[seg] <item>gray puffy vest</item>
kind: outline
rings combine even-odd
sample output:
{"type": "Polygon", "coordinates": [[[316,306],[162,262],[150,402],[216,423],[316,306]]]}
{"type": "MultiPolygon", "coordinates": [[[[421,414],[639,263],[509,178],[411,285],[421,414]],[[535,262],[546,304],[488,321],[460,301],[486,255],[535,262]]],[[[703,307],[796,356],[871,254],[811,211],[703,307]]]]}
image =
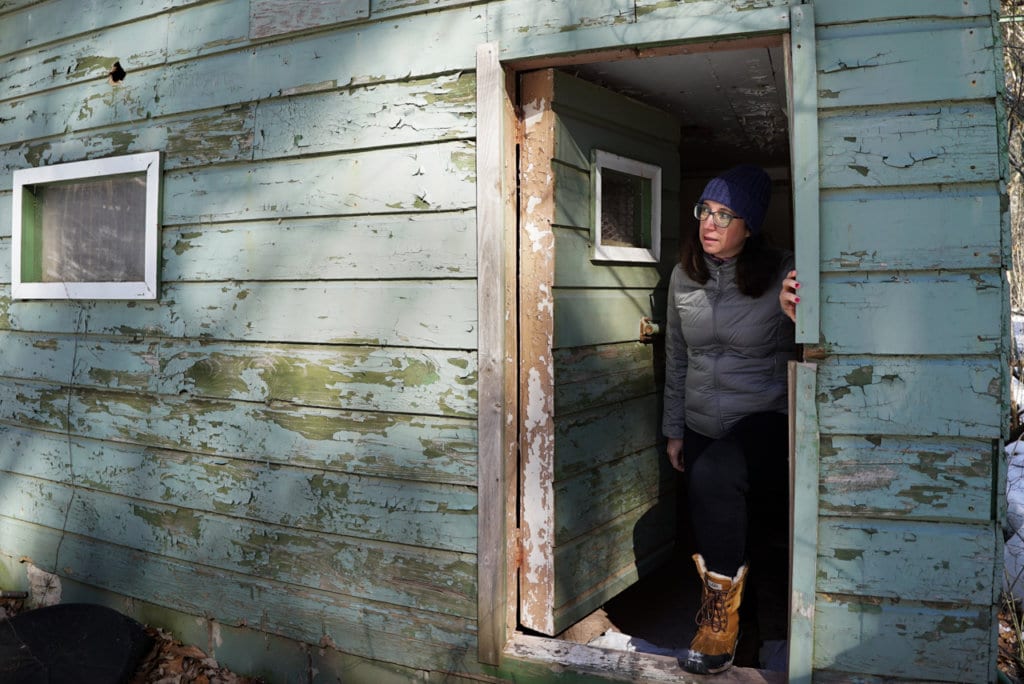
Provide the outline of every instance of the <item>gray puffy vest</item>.
{"type": "Polygon", "coordinates": [[[710,438],[719,438],[745,416],[760,412],[787,412],[787,362],[795,358],[794,325],[781,310],[778,299],[782,281],[787,273],[794,268],[792,254],[776,252],[780,265],[775,282],[760,297],[752,298],[742,294],[735,283],[736,259],[720,263],[708,258],[709,280],[702,285],[690,279],[680,264],[675,266],[671,276],[666,319],[666,375],[664,395],[663,433],[668,437],[682,437],[684,425],[710,438]]]}

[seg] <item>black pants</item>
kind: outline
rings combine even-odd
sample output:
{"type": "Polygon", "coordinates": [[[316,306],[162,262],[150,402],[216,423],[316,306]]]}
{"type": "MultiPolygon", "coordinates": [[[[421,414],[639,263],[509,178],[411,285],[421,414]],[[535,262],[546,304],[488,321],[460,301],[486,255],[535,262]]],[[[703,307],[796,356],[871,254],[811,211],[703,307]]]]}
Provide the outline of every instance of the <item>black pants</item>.
{"type": "Polygon", "coordinates": [[[770,539],[786,539],[788,527],[789,494],[788,453],[788,418],[782,413],[758,413],[746,417],[721,438],[713,439],[686,428],[684,439],[685,489],[697,550],[702,555],[709,570],[732,578],[740,566],[752,559],[757,565],[762,555],[770,554],[770,539]]]}

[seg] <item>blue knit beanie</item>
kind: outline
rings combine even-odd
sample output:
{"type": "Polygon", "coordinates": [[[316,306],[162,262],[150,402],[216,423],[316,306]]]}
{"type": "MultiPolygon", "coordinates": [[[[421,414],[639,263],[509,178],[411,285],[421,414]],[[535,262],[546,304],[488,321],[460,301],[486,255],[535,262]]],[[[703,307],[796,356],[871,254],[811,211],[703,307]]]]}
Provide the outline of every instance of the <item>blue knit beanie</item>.
{"type": "Polygon", "coordinates": [[[751,234],[757,234],[761,231],[762,225],[771,196],[771,179],[762,168],[752,165],[740,165],[727,170],[706,184],[699,202],[710,200],[723,204],[744,219],[751,234]]]}

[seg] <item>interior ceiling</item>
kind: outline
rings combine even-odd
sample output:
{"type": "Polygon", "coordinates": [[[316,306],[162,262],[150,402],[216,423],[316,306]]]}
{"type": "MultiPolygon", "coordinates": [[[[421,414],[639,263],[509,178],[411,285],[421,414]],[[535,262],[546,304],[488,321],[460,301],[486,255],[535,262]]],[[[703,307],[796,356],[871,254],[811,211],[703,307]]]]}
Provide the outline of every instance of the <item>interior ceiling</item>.
{"type": "Polygon", "coordinates": [[[786,93],[782,48],[777,46],[713,51],[576,65],[569,68],[576,75],[674,114],[681,121],[683,162],[688,171],[719,170],[738,163],[756,163],[766,167],[788,167],[788,125],[786,113],[786,93]]]}

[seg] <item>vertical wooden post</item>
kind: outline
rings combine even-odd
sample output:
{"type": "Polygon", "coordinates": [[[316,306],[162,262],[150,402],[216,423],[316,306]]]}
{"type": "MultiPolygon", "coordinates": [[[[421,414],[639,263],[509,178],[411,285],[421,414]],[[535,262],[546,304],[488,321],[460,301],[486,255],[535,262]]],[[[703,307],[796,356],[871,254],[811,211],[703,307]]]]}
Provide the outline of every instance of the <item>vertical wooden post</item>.
{"type": "Polygon", "coordinates": [[[478,659],[484,663],[498,666],[507,637],[506,608],[507,537],[506,520],[506,395],[506,228],[508,196],[506,177],[506,141],[509,134],[504,124],[507,98],[504,74],[498,59],[498,47],[494,43],[477,46],[477,249],[478,271],[477,293],[478,325],[478,659]]]}
{"type": "Polygon", "coordinates": [[[819,433],[816,406],[816,365],[794,362],[789,363],[790,479],[791,494],[790,509],[791,526],[790,535],[791,563],[790,619],[788,645],[788,682],[811,683],[813,668],[813,648],[817,563],[819,433]]]}
{"type": "Polygon", "coordinates": [[[798,343],[818,344],[820,340],[820,235],[818,121],[817,75],[813,7],[809,5],[798,5],[791,8],[791,31],[785,53],[788,81],[788,103],[790,114],[790,137],[792,170],[794,234],[796,266],[801,287],[800,294],[801,301],[797,308],[796,339],[798,343]]]}

